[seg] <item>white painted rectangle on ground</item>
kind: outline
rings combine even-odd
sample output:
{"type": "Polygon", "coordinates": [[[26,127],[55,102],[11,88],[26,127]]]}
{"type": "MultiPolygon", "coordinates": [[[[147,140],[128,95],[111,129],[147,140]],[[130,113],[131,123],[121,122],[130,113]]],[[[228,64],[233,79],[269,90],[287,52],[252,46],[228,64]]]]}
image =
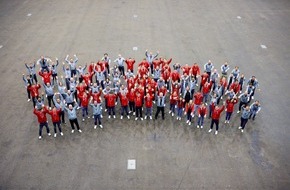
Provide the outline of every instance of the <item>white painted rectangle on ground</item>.
{"type": "Polygon", "coordinates": [[[127,170],[135,170],[136,168],[136,160],[134,159],[128,159],[127,166],[127,170]]]}
{"type": "Polygon", "coordinates": [[[241,19],[241,16],[237,16],[237,19],[241,19]]]}
{"type": "Polygon", "coordinates": [[[260,48],[267,49],[267,46],[265,45],[259,45],[262,47],[260,48]]]}
{"type": "Polygon", "coordinates": [[[133,51],[137,51],[138,49],[138,47],[133,47],[133,51]]]}
{"type": "Polygon", "coordinates": [[[27,14],[28,18],[29,17],[33,15],[30,13],[27,14]]]}
{"type": "Polygon", "coordinates": [[[135,14],[134,13],[133,17],[136,18],[139,16],[135,14]]]}

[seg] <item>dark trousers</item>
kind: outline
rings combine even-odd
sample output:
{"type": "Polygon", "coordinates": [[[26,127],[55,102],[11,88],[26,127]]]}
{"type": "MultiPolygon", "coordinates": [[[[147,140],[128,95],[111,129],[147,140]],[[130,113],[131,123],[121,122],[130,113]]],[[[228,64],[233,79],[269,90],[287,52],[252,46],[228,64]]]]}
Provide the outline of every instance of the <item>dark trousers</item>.
{"type": "Polygon", "coordinates": [[[135,107],[136,111],[136,117],[139,117],[139,115],[141,119],[142,117],[142,106],[137,106],[135,107]]]}
{"type": "Polygon", "coordinates": [[[88,107],[82,107],[82,114],[83,118],[86,116],[88,116],[88,107]]]}
{"type": "Polygon", "coordinates": [[[129,116],[128,110],[128,106],[122,106],[121,109],[121,114],[123,117],[124,113],[125,111],[127,116],[128,114],[129,116]]]}
{"type": "Polygon", "coordinates": [[[60,114],[62,122],[63,123],[65,123],[65,116],[64,111],[61,111],[60,114]]]}
{"type": "Polygon", "coordinates": [[[71,128],[74,130],[75,129],[74,124],[76,125],[78,131],[80,129],[79,124],[77,118],[73,119],[71,119],[69,120],[71,125],[71,128]]]}
{"type": "Polygon", "coordinates": [[[28,100],[29,99],[31,99],[31,95],[29,90],[27,89],[28,100]]]}
{"type": "Polygon", "coordinates": [[[62,132],[60,124],[60,120],[59,122],[53,122],[54,129],[54,133],[57,133],[57,129],[56,128],[58,127],[59,132],[62,132]]]}
{"type": "Polygon", "coordinates": [[[248,121],[248,119],[245,119],[241,117],[241,125],[242,129],[244,129],[246,125],[246,124],[248,121]]]}
{"type": "Polygon", "coordinates": [[[226,112],[226,115],[225,120],[229,121],[231,117],[232,113],[233,112],[226,112]]]}
{"type": "Polygon", "coordinates": [[[52,85],[54,85],[56,80],[57,74],[57,73],[53,74],[52,75],[52,85]]]}
{"type": "Polygon", "coordinates": [[[212,129],[214,124],[216,125],[216,131],[218,131],[219,127],[219,120],[217,119],[212,119],[210,127],[210,129],[212,129]]]}
{"type": "MultiPolygon", "coordinates": [[[[154,68],[153,63],[151,63],[150,66],[151,72],[151,76],[153,74],[154,68]]],[[[132,70],[132,72],[133,72],[133,71],[132,70]]]]}
{"type": "Polygon", "coordinates": [[[244,105],[247,106],[247,103],[245,102],[241,102],[240,100],[239,107],[239,111],[241,111],[241,107],[244,105]]]}
{"type": "Polygon", "coordinates": [[[187,120],[191,122],[192,120],[192,114],[191,116],[192,113],[191,112],[187,112],[187,120]]]}
{"type": "Polygon", "coordinates": [[[109,107],[108,105],[108,115],[115,115],[115,106],[109,107]]]}
{"type": "Polygon", "coordinates": [[[55,105],[53,101],[53,95],[47,95],[47,98],[49,107],[51,107],[51,103],[53,103],[53,105],[55,105]]]}
{"type": "Polygon", "coordinates": [[[157,106],[157,110],[155,115],[155,119],[158,119],[156,118],[158,117],[160,110],[162,114],[162,118],[164,121],[164,107],[157,106]]]}
{"type": "Polygon", "coordinates": [[[210,82],[211,74],[211,72],[206,72],[208,75],[208,82],[210,82]]]}
{"type": "Polygon", "coordinates": [[[42,136],[42,130],[45,125],[47,132],[48,134],[50,131],[48,125],[48,123],[46,122],[42,122],[44,123],[39,123],[39,136],[42,136]]]}
{"type": "Polygon", "coordinates": [[[32,74],[33,75],[30,75],[31,80],[32,78],[32,83],[34,79],[35,83],[39,83],[38,82],[36,74],[32,74]]]}
{"type": "Polygon", "coordinates": [[[72,70],[71,71],[71,77],[73,77],[77,74],[76,69],[72,70]]]}
{"type": "Polygon", "coordinates": [[[69,80],[70,82],[70,78],[65,78],[65,81],[67,90],[70,90],[70,85],[68,84],[70,84],[69,80]]]}
{"type": "Polygon", "coordinates": [[[120,72],[124,77],[125,75],[125,71],[124,73],[125,69],[124,71],[124,66],[118,66],[118,68],[120,72]]]}
{"type": "Polygon", "coordinates": [[[135,112],[135,102],[133,101],[129,101],[129,108],[131,112],[135,112]]]}
{"type": "Polygon", "coordinates": [[[97,114],[99,115],[94,115],[94,123],[96,126],[98,122],[100,126],[101,124],[101,114],[97,114]]]}

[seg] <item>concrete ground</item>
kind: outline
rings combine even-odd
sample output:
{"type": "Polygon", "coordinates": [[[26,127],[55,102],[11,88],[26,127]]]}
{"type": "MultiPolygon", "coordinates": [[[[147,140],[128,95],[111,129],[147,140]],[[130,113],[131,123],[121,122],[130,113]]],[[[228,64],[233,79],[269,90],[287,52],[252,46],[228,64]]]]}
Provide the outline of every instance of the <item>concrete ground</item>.
{"type": "Polygon", "coordinates": [[[289,80],[290,40],[290,0],[207,0],[203,1],[191,0],[148,0],[144,1],[128,0],[119,1],[109,0],[24,0],[1,0],[0,5],[0,64],[1,82],[0,123],[1,130],[0,137],[0,189],[167,189],[290,189],[290,141],[289,134],[290,114],[289,110],[290,100],[289,80]],[[166,114],[166,120],[146,121],[108,120],[105,115],[103,122],[105,128],[94,130],[92,119],[80,124],[84,133],[70,134],[70,125],[64,126],[64,137],[47,137],[45,131],[43,140],[38,140],[38,126],[36,118],[32,113],[32,103],[26,101],[26,92],[21,78],[25,68],[23,64],[44,55],[63,60],[66,54],[78,54],[81,65],[100,58],[106,51],[113,59],[120,53],[125,57],[133,57],[140,61],[144,56],[145,48],[153,51],[160,50],[160,55],[182,64],[197,62],[202,65],[210,58],[218,69],[227,59],[232,68],[237,64],[246,76],[256,75],[260,83],[261,91],[254,97],[261,101],[262,109],[256,120],[249,122],[243,135],[238,129],[240,116],[235,113],[230,124],[221,126],[220,132],[217,136],[207,133],[209,126],[209,119],[202,130],[185,124],[184,120],[180,122],[166,114]],[[127,171],[127,159],[136,159],[137,170],[127,171]],[[132,47],[138,47],[138,51],[133,51],[132,47]],[[266,50],[260,47],[265,44],[266,50]]]}

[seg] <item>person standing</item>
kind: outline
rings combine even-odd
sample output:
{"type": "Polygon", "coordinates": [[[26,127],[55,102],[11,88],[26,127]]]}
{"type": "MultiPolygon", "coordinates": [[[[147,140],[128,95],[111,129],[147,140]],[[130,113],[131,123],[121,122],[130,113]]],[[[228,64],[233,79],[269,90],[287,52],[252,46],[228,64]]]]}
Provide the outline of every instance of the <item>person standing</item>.
{"type": "Polygon", "coordinates": [[[228,64],[228,62],[225,62],[221,67],[221,72],[222,76],[223,76],[227,78],[228,71],[230,68],[228,64]]]}
{"type": "Polygon", "coordinates": [[[124,77],[125,75],[125,71],[124,66],[125,60],[121,55],[120,53],[118,56],[118,58],[113,62],[117,63],[118,69],[121,73],[124,77]]]}
{"type": "Polygon", "coordinates": [[[31,96],[30,92],[27,87],[32,85],[32,80],[29,74],[28,76],[27,74],[26,78],[24,74],[23,73],[23,77],[22,77],[25,84],[25,89],[26,87],[28,97],[27,102],[31,101],[31,96]]]}
{"type": "Polygon", "coordinates": [[[52,77],[52,85],[54,85],[56,80],[57,80],[57,67],[59,64],[58,58],[56,58],[56,65],[53,61],[52,64],[50,67],[51,67],[52,77]]]}
{"type": "Polygon", "coordinates": [[[53,101],[53,97],[54,93],[53,88],[54,90],[54,85],[49,84],[51,83],[47,83],[45,84],[44,82],[43,86],[45,90],[46,95],[48,102],[49,107],[51,110],[51,103],[53,103],[55,105],[53,101]]]}
{"type": "Polygon", "coordinates": [[[69,65],[71,72],[71,76],[69,77],[74,77],[77,73],[76,67],[78,60],[77,56],[76,55],[75,53],[74,58],[76,59],[72,59],[68,60],[69,56],[68,54],[65,59],[65,60],[68,65],[69,63],[69,65]]]}
{"type": "Polygon", "coordinates": [[[169,115],[171,113],[173,117],[175,113],[175,107],[176,109],[177,102],[179,98],[177,92],[173,92],[170,96],[170,108],[169,115]]]}
{"type": "Polygon", "coordinates": [[[186,123],[188,123],[188,125],[191,125],[192,119],[194,116],[194,104],[192,100],[190,100],[189,103],[186,104],[185,109],[184,115],[186,115],[187,119],[186,123]]]}
{"type": "Polygon", "coordinates": [[[221,114],[223,111],[225,107],[225,105],[224,107],[225,103],[224,101],[223,106],[221,106],[221,107],[217,105],[213,108],[212,117],[210,128],[210,130],[208,132],[210,133],[212,130],[214,123],[216,126],[216,130],[215,135],[219,134],[218,133],[219,125],[219,121],[221,114]]]}
{"type": "Polygon", "coordinates": [[[253,99],[254,99],[255,90],[258,88],[258,90],[261,90],[257,87],[259,87],[259,85],[258,81],[255,76],[251,76],[253,77],[248,81],[247,85],[248,83],[248,85],[253,87],[252,93],[250,95],[252,100],[253,99]]]}
{"type": "Polygon", "coordinates": [[[259,101],[255,101],[250,107],[250,111],[251,111],[249,118],[250,120],[253,115],[253,118],[251,119],[255,120],[256,114],[258,114],[260,112],[261,108],[261,106],[259,101]]]}
{"type": "Polygon", "coordinates": [[[128,110],[128,106],[129,102],[128,98],[128,94],[127,90],[124,90],[124,86],[122,84],[121,89],[121,90],[118,94],[121,104],[121,115],[120,119],[123,119],[124,114],[126,111],[127,118],[130,119],[129,113],[128,110]]]}
{"type": "Polygon", "coordinates": [[[33,64],[27,65],[25,62],[25,65],[27,69],[28,73],[30,76],[32,83],[34,79],[35,84],[36,83],[38,83],[38,82],[36,74],[36,66],[35,61],[33,64]]]}
{"type": "Polygon", "coordinates": [[[101,107],[102,103],[100,102],[99,104],[98,101],[94,101],[93,105],[91,102],[90,105],[92,107],[94,119],[94,129],[98,128],[97,127],[97,124],[99,124],[99,127],[102,128],[103,128],[101,121],[102,109],[102,105],[101,107]]]}
{"type": "Polygon", "coordinates": [[[41,71],[42,73],[45,69],[48,73],[49,71],[49,66],[48,59],[43,56],[42,55],[38,61],[37,60],[37,65],[40,65],[41,67],[41,71]]]}
{"type": "Polygon", "coordinates": [[[240,127],[237,129],[240,129],[243,134],[244,127],[245,129],[246,123],[247,123],[251,113],[250,107],[249,106],[245,106],[245,105],[242,107],[243,111],[242,109],[241,122],[240,127]]]}
{"type": "Polygon", "coordinates": [[[84,93],[80,94],[79,98],[80,100],[82,111],[82,117],[83,117],[82,121],[85,121],[85,117],[87,117],[89,119],[90,117],[88,113],[88,108],[90,97],[90,95],[86,92],[82,92],[84,93]]]}
{"type": "Polygon", "coordinates": [[[153,62],[156,57],[157,59],[157,57],[159,53],[159,52],[158,50],[154,56],[152,52],[151,51],[148,55],[148,50],[146,49],[145,53],[146,59],[149,63],[150,64],[151,76],[153,73],[153,68],[154,70],[153,66],[153,62]]]}
{"type": "Polygon", "coordinates": [[[195,111],[199,109],[198,108],[201,104],[203,100],[203,96],[201,92],[196,92],[193,97],[194,97],[194,114],[197,112],[195,111]]]}
{"type": "Polygon", "coordinates": [[[45,125],[47,132],[48,136],[51,136],[47,121],[47,117],[46,116],[47,110],[44,105],[39,109],[36,108],[38,107],[35,107],[33,113],[37,116],[39,124],[39,140],[42,139],[42,130],[45,125]]]}
{"type": "Polygon", "coordinates": [[[134,59],[130,57],[131,58],[126,59],[125,62],[127,66],[127,73],[129,71],[133,73],[134,73],[134,69],[135,59],[134,59]]]}
{"type": "Polygon", "coordinates": [[[53,97],[53,101],[56,108],[61,110],[60,115],[61,119],[63,124],[66,124],[65,120],[65,116],[64,111],[65,110],[64,107],[65,109],[64,99],[62,95],[60,93],[56,93],[55,93],[53,97]],[[59,96],[59,98],[56,98],[56,95],[58,94],[59,96]]]}
{"type": "Polygon", "coordinates": [[[210,59],[204,66],[204,69],[206,73],[207,73],[209,77],[208,78],[208,83],[210,80],[211,73],[214,67],[210,59]]]}
{"type": "Polygon", "coordinates": [[[152,117],[153,101],[153,93],[152,95],[149,93],[147,93],[145,97],[145,103],[146,111],[145,118],[146,120],[148,115],[152,121],[152,117]]]}
{"type": "Polygon", "coordinates": [[[228,98],[226,101],[226,110],[225,110],[226,112],[225,123],[229,123],[229,121],[234,110],[234,105],[238,102],[236,97],[234,98],[228,98]]]}
{"type": "Polygon", "coordinates": [[[162,114],[162,119],[164,120],[165,118],[164,113],[165,101],[165,97],[162,92],[158,95],[160,96],[157,96],[157,110],[155,116],[155,120],[157,120],[160,110],[162,114]]]}
{"type": "Polygon", "coordinates": [[[39,95],[39,89],[41,88],[40,84],[29,84],[29,82],[27,88],[31,95],[33,104],[33,107],[35,107],[37,99],[38,99],[39,95]]]}
{"type": "Polygon", "coordinates": [[[61,120],[60,119],[61,111],[62,111],[61,109],[57,109],[55,106],[53,109],[47,111],[47,112],[51,117],[54,128],[54,137],[58,136],[57,135],[57,130],[56,128],[57,126],[60,133],[61,136],[63,136],[62,130],[60,124],[61,120]]]}
{"type": "Polygon", "coordinates": [[[71,126],[72,130],[71,133],[74,133],[75,128],[74,125],[76,125],[77,129],[81,134],[82,132],[82,130],[80,128],[77,117],[76,110],[78,106],[77,102],[76,105],[73,107],[70,103],[68,107],[69,108],[65,107],[65,111],[67,112],[69,121],[70,121],[71,126]]]}
{"type": "Polygon", "coordinates": [[[100,60],[105,62],[105,67],[107,71],[109,77],[110,75],[110,68],[111,60],[108,55],[108,53],[105,53],[103,58],[100,60]]]}
{"type": "Polygon", "coordinates": [[[177,102],[177,107],[176,105],[177,111],[177,120],[181,120],[182,114],[184,107],[184,103],[185,101],[181,96],[177,102]]]}
{"type": "Polygon", "coordinates": [[[138,120],[139,117],[143,122],[142,112],[143,102],[143,97],[139,91],[137,91],[136,94],[134,101],[135,103],[136,116],[135,120],[138,120]]]}
{"type": "Polygon", "coordinates": [[[110,117],[113,116],[113,118],[116,118],[115,113],[115,106],[117,95],[111,92],[110,92],[106,94],[105,93],[104,97],[106,101],[108,112],[108,119],[112,118],[110,117]]]}
{"type": "Polygon", "coordinates": [[[198,109],[198,117],[197,128],[198,128],[200,127],[202,130],[204,122],[204,118],[206,118],[207,110],[207,108],[203,102],[200,107],[198,109]]]}
{"type": "Polygon", "coordinates": [[[246,107],[250,99],[250,97],[249,92],[248,94],[246,90],[245,92],[238,97],[240,99],[239,108],[237,112],[238,113],[240,113],[241,109],[241,107],[245,105],[246,107]]]}

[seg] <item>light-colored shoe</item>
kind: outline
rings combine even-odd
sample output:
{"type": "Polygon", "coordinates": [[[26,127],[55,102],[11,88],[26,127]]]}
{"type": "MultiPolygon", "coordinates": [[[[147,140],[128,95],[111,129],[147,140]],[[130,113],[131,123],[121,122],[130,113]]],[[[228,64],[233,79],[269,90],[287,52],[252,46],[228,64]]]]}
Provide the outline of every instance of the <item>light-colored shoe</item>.
{"type": "Polygon", "coordinates": [[[54,135],[55,139],[57,135],[57,134],[56,132],[54,135]]]}
{"type": "Polygon", "coordinates": [[[143,118],[141,117],[142,122],[143,120],[143,118]]]}
{"type": "Polygon", "coordinates": [[[103,129],[103,126],[101,125],[98,126],[102,129],[103,129]]]}
{"type": "Polygon", "coordinates": [[[89,119],[90,117],[91,116],[86,117],[89,119]]]}
{"type": "Polygon", "coordinates": [[[212,129],[209,129],[208,133],[209,131],[209,133],[212,132],[212,129]]]}
{"type": "Polygon", "coordinates": [[[237,113],[240,113],[240,111],[237,111],[237,113]]]}
{"type": "Polygon", "coordinates": [[[106,112],[107,112],[107,109],[103,110],[106,112]]]}
{"type": "Polygon", "coordinates": [[[138,117],[136,117],[135,120],[138,120],[138,117]]]}
{"type": "Polygon", "coordinates": [[[94,125],[94,129],[98,128],[97,127],[97,125],[94,125]]]}
{"type": "Polygon", "coordinates": [[[130,117],[131,116],[127,115],[127,118],[130,119],[130,117]]]}
{"type": "Polygon", "coordinates": [[[201,130],[203,127],[204,126],[200,126],[201,130]]]}
{"type": "Polygon", "coordinates": [[[186,123],[189,123],[189,120],[187,120],[186,123]]]}
{"type": "Polygon", "coordinates": [[[109,119],[112,117],[109,115],[108,118],[109,119]]]}
{"type": "Polygon", "coordinates": [[[42,138],[42,136],[39,136],[39,140],[43,139],[42,138]]]}
{"type": "Polygon", "coordinates": [[[31,101],[31,99],[28,99],[27,102],[31,101]]]}
{"type": "Polygon", "coordinates": [[[227,122],[229,125],[229,120],[227,122]]]}
{"type": "Polygon", "coordinates": [[[227,123],[227,121],[226,119],[224,123],[227,123]]]}
{"type": "Polygon", "coordinates": [[[172,116],[174,116],[174,113],[172,113],[172,116]]]}
{"type": "Polygon", "coordinates": [[[74,133],[74,130],[72,130],[71,133],[74,133]]]}
{"type": "Polygon", "coordinates": [[[77,130],[81,133],[82,133],[82,130],[81,129],[77,130]]]}
{"type": "Polygon", "coordinates": [[[113,118],[116,118],[115,114],[114,116],[113,114],[113,118]]]}
{"type": "Polygon", "coordinates": [[[150,120],[152,120],[152,116],[150,116],[150,120]]]}
{"type": "Polygon", "coordinates": [[[61,131],[60,135],[63,136],[63,133],[61,131]]]}
{"type": "Polygon", "coordinates": [[[241,125],[240,127],[239,125],[238,129],[242,129],[241,125]]]}
{"type": "Polygon", "coordinates": [[[219,134],[218,133],[218,131],[215,131],[215,135],[219,134]]]}
{"type": "Polygon", "coordinates": [[[51,136],[51,133],[48,133],[48,136],[51,136]]]}
{"type": "Polygon", "coordinates": [[[191,122],[189,122],[188,125],[191,125],[191,122]]]}
{"type": "Polygon", "coordinates": [[[123,116],[121,116],[120,118],[122,121],[123,117],[123,116]]]}
{"type": "Polygon", "coordinates": [[[144,118],[146,121],[147,117],[147,116],[145,116],[144,118]]]}
{"type": "Polygon", "coordinates": [[[133,115],[135,115],[135,112],[133,112],[133,115]]]}
{"type": "Polygon", "coordinates": [[[91,117],[94,118],[94,115],[91,117]]]}
{"type": "Polygon", "coordinates": [[[169,114],[172,112],[170,109],[169,114]]]}
{"type": "Polygon", "coordinates": [[[84,117],[82,120],[83,121],[85,121],[84,117]]]}
{"type": "Polygon", "coordinates": [[[102,118],[103,118],[103,115],[99,116],[102,118]]]}
{"type": "Polygon", "coordinates": [[[201,126],[197,125],[197,129],[198,128],[201,126]]]}
{"type": "Polygon", "coordinates": [[[242,134],[243,133],[243,129],[241,129],[242,134]]]}

